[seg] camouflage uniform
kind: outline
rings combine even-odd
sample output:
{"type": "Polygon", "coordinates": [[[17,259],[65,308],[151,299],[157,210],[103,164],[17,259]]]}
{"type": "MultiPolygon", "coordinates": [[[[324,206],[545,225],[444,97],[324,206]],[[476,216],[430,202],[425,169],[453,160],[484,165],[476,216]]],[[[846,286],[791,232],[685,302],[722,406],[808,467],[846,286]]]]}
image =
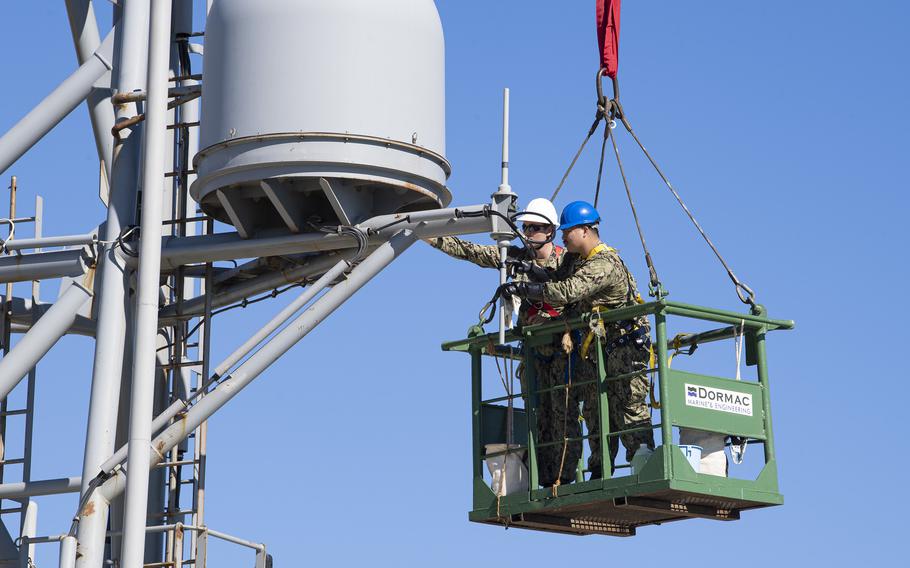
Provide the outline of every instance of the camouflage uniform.
{"type": "MultiPolygon", "coordinates": [[[[578,417],[578,396],[570,391],[568,410],[566,406],[566,389],[558,389],[539,394],[537,420],[538,443],[561,442],[565,437],[576,438],[581,437],[581,427],[578,417]]],[[[566,384],[568,376],[566,365],[568,359],[561,349],[558,336],[554,343],[533,348],[537,385],[539,390],[566,384]]],[[[469,261],[481,267],[498,268],[500,259],[498,246],[492,245],[480,245],[452,237],[441,237],[431,241],[431,245],[455,258],[469,261]]],[[[550,486],[556,481],[562,457],[563,447],[561,443],[538,449],[538,469],[540,485],[550,486]]],[[[554,317],[551,313],[530,301],[522,300],[518,316],[519,324],[525,325],[545,323],[554,317]]],[[[561,477],[563,483],[574,481],[577,462],[581,458],[583,446],[580,442],[568,444],[561,477]]],[[[546,260],[534,260],[537,264],[555,273],[560,268],[566,255],[564,249],[555,247],[553,253],[546,260]]],[[[522,372],[523,364],[518,369],[523,394],[528,392],[522,372]]],[[[523,252],[517,247],[510,247],[509,256],[515,258],[523,252]]],[[[514,281],[529,281],[528,274],[516,274],[514,281]]]]}
{"type": "MultiPolygon", "coordinates": [[[[572,316],[598,309],[613,309],[637,304],[638,293],[635,280],[615,250],[609,247],[598,245],[586,259],[574,254],[569,255],[554,275],[553,280],[544,285],[544,300],[555,306],[566,306],[566,315],[572,316]]],[[[606,382],[606,389],[609,405],[609,428],[612,432],[651,425],[650,411],[646,400],[649,388],[648,377],[644,373],[630,379],[606,382]]],[[[639,346],[633,341],[617,345],[623,336],[634,332],[649,335],[650,330],[647,318],[639,317],[632,320],[607,323],[605,337],[600,340],[606,349],[605,371],[608,377],[647,369],[649,356],[647,345],[639,346]]],[[[583,386],[584,415],[590,436],[589,443],[591,450],[588,466],[594,479],[601,471],[598,408],[598,388],[596,383],[583,386]]],[[[642,443],[654,448],[653,430],[622,434],[621,438],[626,450],[626,456],[629,461],[642,443]]],[[[579,382],[597,378],[596,357],[590,349],[586,360],[579,356],[573,379],[579,382]]],[[[608,439],[612,466],[618,451],[616,436],[608,439]]],[[[577,353],[581,346],[581,336],[574,338],[577,353]]]]}

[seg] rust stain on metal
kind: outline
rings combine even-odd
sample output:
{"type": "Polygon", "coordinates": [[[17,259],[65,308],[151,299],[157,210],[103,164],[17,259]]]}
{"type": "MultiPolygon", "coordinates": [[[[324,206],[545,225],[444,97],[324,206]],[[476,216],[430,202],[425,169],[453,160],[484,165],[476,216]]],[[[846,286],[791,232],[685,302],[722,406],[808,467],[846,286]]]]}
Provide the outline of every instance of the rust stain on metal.
{"type": "Polygon", "coordinates": [[[94,267],[90,267],[84,276],[83,280],[83,284],[88,290],[93,291],[94,287],[95,270],[94,267]]]}
{"type": "Polygon", "coordinates": [[[95,505],[94,501],[90,500],[83,509],[82,516],[87,517],[93,515],[95,512],[95,505]]]}
{"type": "Polygon", "coordinates": [[[401,182],[401,186],[405,189],[415,192],[430,198],[437,203],[439,200],[438,196],[432,192],[426,189],[409,182],[401,182]]]}

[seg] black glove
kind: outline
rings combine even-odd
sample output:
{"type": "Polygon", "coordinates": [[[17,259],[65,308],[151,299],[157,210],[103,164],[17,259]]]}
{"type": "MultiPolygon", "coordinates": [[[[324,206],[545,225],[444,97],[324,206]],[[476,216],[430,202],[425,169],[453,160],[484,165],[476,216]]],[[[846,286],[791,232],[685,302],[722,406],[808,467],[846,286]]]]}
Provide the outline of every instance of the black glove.
{"type": "Polygon", "coordinates": [[[543,300],[544,290],[544,284],[537,282],[509,282],[500,286],[499,290],[501,296],[517,296],[517,297],[536,301],[543,300]]]}
{"type": "Polygon", "coordinates": [[[506,265],[512,269],[515,274],[523,273],[528,275],[531,281],[536,282],[548,282],[550,279],[550,272],[545,268],[533,261],[513,259],[506,259],[506,265]]]}

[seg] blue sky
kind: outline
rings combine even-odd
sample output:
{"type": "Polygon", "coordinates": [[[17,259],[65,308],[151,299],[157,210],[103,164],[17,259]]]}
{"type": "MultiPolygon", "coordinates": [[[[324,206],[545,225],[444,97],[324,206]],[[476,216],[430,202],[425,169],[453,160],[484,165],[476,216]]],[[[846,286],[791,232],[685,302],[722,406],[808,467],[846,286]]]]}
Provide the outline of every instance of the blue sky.
{"type": "MultiPolygon", "coordinates": [[[[636,539],[576,538],[470,524],[470,370],[466,356],[440,352],[440,342],[461,337],[496,284],[495,274],[455,262],[419,242],[210,421],[207,518],[213,528],[267,543],[279,564],[416,566],[508,561],[537,566],[601,556],[611,562],[633,562],[665,553],[684,566],[732,560],[741,566],[812,564],[841,565],[895,561],[899,555],[908,448],[901,419],[908,394],[901,356],[904,308],[898,299],[906,280],[908,189],[903,164],[908,152],[907,5],[901,2],[660,2],[624,5],[620,54],[621,100],[637,131],[739,275],[752,286],[773,317],[796,319],[796,331],[771,335],[769,347],[774,418],[784,507],[746,513],[736,524],[693,521],[640,529],[636,539]]],[[[437,1],[446,36],[447,156],[454,168],[449,183],[456,204],[484,203],[499,183],[501,88],[512,92],[511,182],[523,201],[552,192],[593,117],[593,76],[597,66],[593,2],[437,1]]],[[[741,310],[725,274],[646,162],[622,136],[621,148],[658,271],[675,300],[741,310]]],[[[85,108],[79,108],[6,173],[20,176],[20,211],[29,212],[35,192],[46,197],[46,234],[86,232],[104,216],[97,194],[97,164],[85,108]]],[[[22,2],[2,6],[0,128],[4,132],[76,66],[62,3],[22,2]]],[[[34,478],[80,474],[93,342],[85,338],[65,338],[40,365],[34,478]]],[[[644,265],[615,166],[608,165],[601,206],[604,240],[619,248],[640,282],[647,281],[644,265]]],[[[215,359],[227,353],[279,308],[273,302],[227,313],[215,330],[215,359]]],[[[557,206],[593,195],[597,150],[592,142],[560,196],[557,206]]],[[[64,533],[75,508],[74,495],[41,499],[40,532],[64,533]]],[[[246,566],[252,560],[224,546],[213,551],[219,566],[246,566]]],[[[54,562],[55,550],[44,547],[37,564],[54,562]]],[[[721,362],[732,366],[732,347],[721,362]]]]}

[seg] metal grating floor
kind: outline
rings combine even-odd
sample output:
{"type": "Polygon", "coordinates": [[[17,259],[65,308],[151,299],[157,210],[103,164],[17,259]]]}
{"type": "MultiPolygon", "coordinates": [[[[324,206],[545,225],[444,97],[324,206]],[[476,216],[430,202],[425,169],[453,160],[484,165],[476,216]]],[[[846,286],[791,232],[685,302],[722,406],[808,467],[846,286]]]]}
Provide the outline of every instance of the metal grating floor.
{"type": "Polygon", "coordinates": [[[638,527],[694,518],[731,521],[739,519],[741,510],[772,506],[758,502],[714,497],[674,490],[666,490],[643,497],[620,497],[613,499],[550,509],[540,513],[522,513],[500,518],[492,518],[481,521],[490,524],[567,534],[584,535],[596,534],[614,536],[634,536],[638,527]]]}

